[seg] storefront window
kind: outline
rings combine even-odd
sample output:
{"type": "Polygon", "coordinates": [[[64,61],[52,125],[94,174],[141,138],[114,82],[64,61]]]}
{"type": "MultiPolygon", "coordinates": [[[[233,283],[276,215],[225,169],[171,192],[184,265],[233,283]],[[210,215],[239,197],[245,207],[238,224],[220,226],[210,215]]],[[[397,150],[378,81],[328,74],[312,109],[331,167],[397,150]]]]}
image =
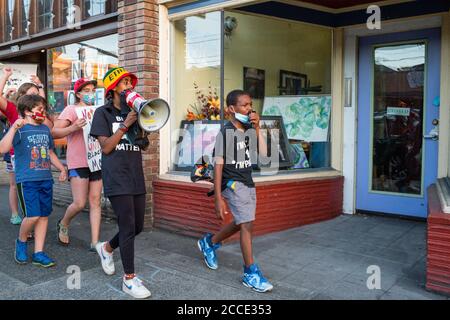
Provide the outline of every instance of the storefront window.
{"type": "Polygon", "coordinates": [[[31,0],[22,0],[22,4],[21,9],[22,7],[21,22],[21,36],[27,36],[29,33],[29,27],[30,23],[29,18],[30,10],[31,0]]]}
{"type": "Polygon", "coordinates": [[[330,167],[330,145],[329,141],[331,105],[331,68],[332,30],[321,27],[313,26],[302,23],[292,22],[234,12],[225,12],[224,27],[225,36],[224,43],[224,52],[225,94],[234,89],[242,89],[249,92],[253,98],[253,107],[262,117],[262,128],[270,129],[276,119],[281,118],[283,123],[279,138],[279,170],[286,170],[330,167]]]}
{"type": "Polygon", "coordinates": [[[220,55],[223,54],[224,86],[225,96],[234,89],[240,89],[249,92],[253,99],[253,109],[261,115],[261,127],[268,132],[269,155],[270,161],[275,162],[277,167],[274,172],[295,172],[301,169],[320,168],[330,168],[331,79],[332,30],[328,28],[234,12],[224,12],[224,49],[220,50],[220,13],[216,12],[187,18],[183,20],[174,22],[174,32],[173,36],[175,56],[173,60],[173,103],[176,115],[173,119],[175,128],[186,128],[187,124],[181,120],[203,120],[202,132],[209,135],[199,143],[202,135],[193,137],[190,142],[182,137],[172,137],[172,161],[174,170],[183,170],[190,167],[185,164],[196,162],[198,157],[209,152],[204,148],[212,148],[213,141],[207,140],[217,129],[213,118],[202,115],[202,105],[211,106],[210,96],[215,96],[214,91],[220,91],[220,55]],[[195,150],[199,144],[203,147],[202,152],[183,159],[189,144],[193,145],[189,151],[195,150]]]}
{"type": "MultiPolygon", "coordinates": [[[[48,100],[50,105],[55,113],[59,113],[68,105],[75,104],[75,95],[73,90],[73,86],[76,80],[82,77],[98,80],[98,87],[96,93],[96,105],[100,106],[104,104],[104,92],[102,79],[107,70],[118,65],[118,38],[116,34],[108,36],[85,41],[60,47],[53,48],[47,51],[48,71],[48,100]]],[[[59,156],[65,158],[65,145],[64,141],[59,141],[57,151],[59,156]]]]}
{"type": "Polygon", "coordinates": [[[7,13],[6,22],[6,34],[5,36],[7,41],[13,40],[13,33],[14,29],[13,24],[14,10],[15,4],[15,0],[8,0],[7,3],[7,8],[6,8],[8,15],[7,13]]]}
{"type": "Polygon", "coordinates": [[[186,129],[182,131],[172,130],[172,169],[179,170],[189,170],[192,166],[204,152],[210,152],[215,138],[213,132],[220,128],[220,81],[221,36],[220,27],[220,11],[186,18],[173,23],[173,45],[172,74],[174,87],[172,100],[173,106],[172,127],[186,129]],[[189,120],[197,120],[199,125],[203,122],[203,127],[198,127],[194,136],[194,129],[189,120]]]}
{"type": "Polygon", "coordinates": [[[106,13],[106,0],[84,0],[84,15],[86,18],[106,13]]]}
{"type": "Polygon", "coordinates": [[[53,27],[53,0],[38,0],[38,13],[39,31],[44,31],[48,29],[52,29],[53,27]]]}
{"type": "Polygon", "coordinates": [[[67,25],[68,22],[74,22],[73,15],[77,13],[75,12],[74,11],[74,0],[63,0],[62,2],[63,6],[62,15],[62,26],[67,25]]]}

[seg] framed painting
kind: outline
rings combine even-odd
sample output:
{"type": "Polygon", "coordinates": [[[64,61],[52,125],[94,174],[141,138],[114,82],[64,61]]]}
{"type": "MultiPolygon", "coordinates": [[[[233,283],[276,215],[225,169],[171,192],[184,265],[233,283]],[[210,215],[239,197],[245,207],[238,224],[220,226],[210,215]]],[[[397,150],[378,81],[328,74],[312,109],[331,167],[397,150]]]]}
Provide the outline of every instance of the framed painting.
{"type": "Polygon", "coordinates": [[[307,76],[308,75],[284,70],[280,70],[279,89],[280,90],[279,95],[298,95],[305,94],[305,89],[307,85],[307,76]]]}
{"type": "Polygon", "coordinates": [[[265,94],[265,71],[260,69],[244,67],[244,77],[243,82],[244,86],[244,91],[250,93],[251,97],[255,99],[263,99],[265,94]]]}
{"type": "MultiPolygon", "coordinates": [[[[260,127],[266,135],[267,146],[268,154],[269,159],[271,159],[275,159],[273,153],[277,153],[278,159],[279,168],[284,168],[291,167],[292,165],[291,151],[289,142],[284,125],[283,118],[280,116],[261,116],[260,121],[260,127]]],[[[259,168],[270,168],[274,166],[271,160],[269,163],[261,163],[260,160],[258,164],[259,168]]]]}
{"type": "Polygon", "coordinates": [[[191,121],[183,120],[181,122],[179,139],[176,145],[176,149],[173,161],[174,161],[175,170],[180,171],[191,171],[196,161],[198,161],[203,155],[207,155],[211,160],[217,134],[220,132],[221,124],[221,120],[207,120],[191,121]]]}

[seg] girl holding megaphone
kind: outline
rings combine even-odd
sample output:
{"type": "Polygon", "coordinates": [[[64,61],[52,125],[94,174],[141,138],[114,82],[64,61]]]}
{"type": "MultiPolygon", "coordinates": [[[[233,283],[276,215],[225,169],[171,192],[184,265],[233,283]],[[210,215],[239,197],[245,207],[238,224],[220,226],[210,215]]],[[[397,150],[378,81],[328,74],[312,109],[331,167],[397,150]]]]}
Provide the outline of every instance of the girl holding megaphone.
{"type": "Polygon", "coordinates": [[[105,196],[109,198],[118,221],[119,232],[109,241],[98,243],[96,247],[105,273],[111,275],[115,273],[113,254],[114,250],[120,247],[120,254],[124,271],[122,283],[122,290],[136,298],[146,298],[151,295],[150,291],[144,286],[142,281],[135,275],[134,256],[134,238],[143,230],[144,220],[146,191],[142,163],[141,147],[133,143],[135,139],[129,139],[127,132],[136,126],[137,116],[136,111],[131,111],[125,116],[121,111],[125,102],[121,95],[124,91],[134,89],[137,83],[137,78],[134,74],[127,72],[122,66],[108,70],[103,79],[103,83],[105,88],[106,104],[95,111],[90,135],[98,139],[102,149],[102,174],[105,196]]]}

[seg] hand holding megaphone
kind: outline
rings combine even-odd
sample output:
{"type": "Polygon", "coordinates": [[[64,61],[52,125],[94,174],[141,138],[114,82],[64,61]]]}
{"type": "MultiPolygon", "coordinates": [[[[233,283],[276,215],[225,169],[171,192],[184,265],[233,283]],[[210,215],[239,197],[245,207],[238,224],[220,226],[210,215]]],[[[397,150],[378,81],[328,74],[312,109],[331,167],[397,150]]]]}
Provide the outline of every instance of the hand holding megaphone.
{"type": "Polygon", "coordinates": [[[170,114],[170,108],[168,104],[165,100],[159,98],[150,100],[146,100],[136,92],[129,90],[125,90],[120,94],[123,94],[126,102],[129,108],[137,112],[138,116],[137,120],[139,125],[144,131],[149,132],[157,131],[161,129],[167,122],[169,118],[170,114]]]}
{"type": "Polygon", "coordinates": [[[128,128],[129,128],[137,121],[138,117],[138,115],[136,111],[132,110],[133,111],[129,112],[125,120],[124,121],[124,125],[128,128]]]}

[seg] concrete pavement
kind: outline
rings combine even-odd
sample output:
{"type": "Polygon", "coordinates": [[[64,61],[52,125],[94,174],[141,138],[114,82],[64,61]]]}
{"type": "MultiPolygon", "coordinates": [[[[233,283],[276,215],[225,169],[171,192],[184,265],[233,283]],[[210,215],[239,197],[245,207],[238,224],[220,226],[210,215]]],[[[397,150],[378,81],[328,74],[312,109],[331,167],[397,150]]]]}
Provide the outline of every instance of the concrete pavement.
{"type": "MultiPolygon", "coordinates": [[[[242,259],[238,243],[226,244],[218,251],[219,269],[215,271],[207,269],[196,246],[196,239],[160,230],[143,233],[136,238],[136,271],[152,292],[152,300],[172,299],[189,300],[219,299],[228,300],[255,299],[445,299],[449,298],[425,290],[426,223],[374,216],[351,216],[343,215],[333,220],[259,237],[254,240],[255,257],[265,275],[274,285],[274,292],[263,294],[254,292],[241,284],[242,259]],[[378,266],[381,274],[381,289],[368,290],[367,283],[369,266],[378,266]]],[[[31,265],[17,265],[13,259],[14,241],[20,227],[9,225],[9,213],[7,197],[7,186],[0,186],[0,280],[1,286],[0,299],[130,299],[120,290],[122,270],[119,252],[115,253],[116,275],[108,276],[103,273],[96,253],[88,252],[90,236],[88,214],[83,212],[74,221],[70,229],[71,243],[68,248],[57,245],[55,225],[58,218],[62,216],[64,209],[55,205],[50,220],[46,251],[57,261],[57,266],[48,270],[31,265]],[[67,269],[71,267],[80,270],[80,289],[69,289],[67,283],[76,284],[67,269]]],[[[102,226],[102,239],[109,239],[117,230],[114,220],[104,219],[102,226]]],[[[32,243],[28,248],[31,255],[32,243]]]]}

